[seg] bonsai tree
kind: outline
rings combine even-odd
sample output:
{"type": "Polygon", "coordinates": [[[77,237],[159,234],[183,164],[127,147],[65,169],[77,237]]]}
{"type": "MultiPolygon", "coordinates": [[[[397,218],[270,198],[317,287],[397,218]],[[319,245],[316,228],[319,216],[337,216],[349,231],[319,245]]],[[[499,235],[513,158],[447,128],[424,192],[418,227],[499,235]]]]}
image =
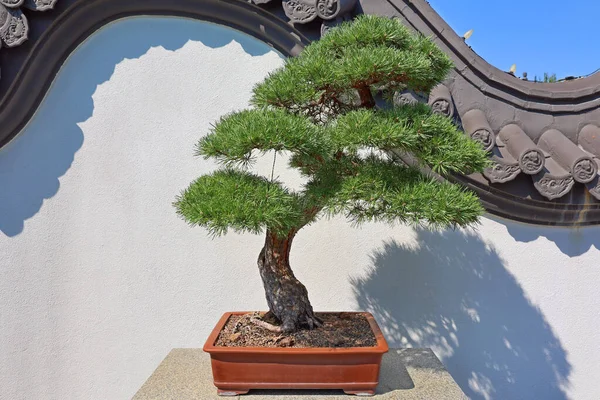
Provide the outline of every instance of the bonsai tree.
{"type": "Polygon", "coordinates": [[[368,221],[411,223],[436,227],[465,226],[476,222],[483,211],[477,196],[438,177],[454,172],[463,173],[482,170],[487,164],[486,154],[478,144],[459,131],[450,119],[433,113],[428,106],[421,104],[393,106],[393,93],[408,89],[426,93],[443,79],[452,67],[450,59],[427,38],[414,35],[397,20],[371,16],[362,16],[329,31],[321,40],[308,45],[298,57],[288,59],[282,68],[272,73],[253,89],[252,108],[223,116],[197,144],[197,155],[218,160],[221,166],[217,171],[200,177],[179,195],[175,203],[178,213],[190,224],[204,227],[214,236],[226,234],[230,230],[265,235],[265,243],[258,257],[258,268],[263,282],[269,310],[281,324],[268,324],[263,320],[255,321],[260,325],[279,332],[292,332],[302,328],[314,328],[323,324],[313,311],[305,286],[295,277],[288,261],[293,240],[301,229],[324,215],[342,214],[356,224],[368,221]],[[252,160],[270,151],[289,154],[289,167],[298,169],[307,180],[301,191],[291,191],[282,182],[251,173],[252,160]],[[389,154],[401,154],[414,161],[406,163],[389,154]]]}

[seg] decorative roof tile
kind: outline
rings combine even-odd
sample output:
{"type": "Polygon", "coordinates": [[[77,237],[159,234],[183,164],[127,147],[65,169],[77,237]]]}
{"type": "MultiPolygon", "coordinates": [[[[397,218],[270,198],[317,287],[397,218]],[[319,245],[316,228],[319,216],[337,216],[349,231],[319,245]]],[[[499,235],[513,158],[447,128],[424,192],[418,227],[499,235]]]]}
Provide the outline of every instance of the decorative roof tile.
{"type": "Polygon", "coordinates": [[[4,47],[15,47],[29,38],[31,46],[1,50],[4,73],[0,82],[0,146],[4,145],[25,126],[42,99],[59,67],[73,49],[99,27],[124,16],[139,15],[174,15],[225,22],[270,43],[284,54],[295,55],[311,40],[317,39],[329,29],[361,12],[397,18],[412,29],[432,38],[455,63],[455,68],[446,81],[424,97],[421,93],[398,93],[394,98],[396,103],[428,102],[436,112],[453,117],[466,133],[489,151],[492,166],[482,174],[446,177],[473,190],[481,196],[483,203],[490,212],[521,221],[555,225],[600,224],[600,73],[561,83],[536,83],[522,80],[490,65],[473,51],[424,0],[251,0],[245,1],[223,0],[61,0],[61,6],[51,14],[58,19],[50,25],[47,18],[32,19],[32,34],[28,35],[29,24],[20,7],[42,11],[52,8],[57,0],[0,0],[0,39],[4,47]]]}
{"type": "Polygon", "coordinates": [[[29,27],[28,20],[22,12],[20,8],[22,6],[35,11],[45,11],[53,8],[58,0],[0,0],[0,38],[5,47],[15,47],[22,44],[28,39],[29,27]]]}
{"type": "MultiPolygon", "coordinates": [[[[321,33],[324,34],[329,29],[347,19],[345,16],[350,17],[349,13],[355,8],[358,0],[282,0],[282,4],[285,14],[293,24],[306,24],[313,21],[318,18],[321,20],[321,33]]],[[[265,2],[264,0],[257,1],[265,2]]]]}
{"type": "Polygon", "coordinates": [[[434,113],[435,113],[449,117],[453,117],[455,114],[455,108],[452,97],[450,91],[447,86],[441,84],[436,86],[431,90],[428,103],[431,107],[434,113]]]}
{"type": "Polygon", "coordinates": [[[521,169],[525,174],[532,175],[536,174],[543,169],[545,161],[545,157],[543,153],[519,126],[514,123],[511,123],[502,128],[498,134],[499,139],[506,147],[508,151],[518,162],[521,169]]]}
{"type": "Polygon", "coordinates": [[[541,136],[538,142],[540,148],[559,164],[563,168],[571,174],[575,181],[582,183],[588,183],[592,181],[596,175],[598,171],[597,167],[592,157],[579,148],[559,131],[555,129],[550,129],[541,136]]]}
{"type": "Polygon", "coordinates": [[[512,156],[504,146],[500,146],[498,147],[492,148],[491,154],[492,166],[484,170],[483,174],[491,183],[505,183],[514,180],[521,172],[518,161],[512,156]]]}
{"type": "Polygon", "coordinates": [[[564,196],[571,190],[575,182],[571,174],[560,166],[554,159],[549,158],[546,162],[542,171],[533,176],[534,187],[545,197],[551,200],[564,196]]]}
{"type": "Polygon", "coordinates": [[[578,136],[578,143],[581,148],[593,155],[600,158],[600,127],[596,125],[592,124],[588,124],[581,129],[578,136]]]}
{"type": "Polygon", "coordinates": [[[486,151],[491,151],[496,144],[496,137],[484,113],[478,109],[474,109],[465,113],[462,118],[462,122],[464,131],[468,135],[474,140],[480,143],[486,151]]]}

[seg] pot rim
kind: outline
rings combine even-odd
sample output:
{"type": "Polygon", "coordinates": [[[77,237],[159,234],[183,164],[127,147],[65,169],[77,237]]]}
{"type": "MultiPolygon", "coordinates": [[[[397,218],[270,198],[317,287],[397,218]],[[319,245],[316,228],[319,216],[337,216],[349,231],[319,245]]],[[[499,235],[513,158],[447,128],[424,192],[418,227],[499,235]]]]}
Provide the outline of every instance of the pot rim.
{"type": "Polygon", "coordinates": [[[364,312],[328,311],[323,313],[334,313],[361,314],[367,319],[377,342],[377,346],[367,347],[358,347],[336,348],[327,347],[321,348],[290,348],[286,347],[280,348],[252,347],[223,347],[214,345],[221,331],[229,319],[233,315],[242,315],[252,313],[252,311],[237,311],[224,313],[207,339],[202,351],[212,354],[229,354],[233,353],[256,354],[271,354],[275,355],[288,354],[303,354],[307,355],[318,354],[330,354],[334,353],[341,354],[381,354],[386,353],[389,349],[388,345],[376,321],[370,312],[364,312]]]}

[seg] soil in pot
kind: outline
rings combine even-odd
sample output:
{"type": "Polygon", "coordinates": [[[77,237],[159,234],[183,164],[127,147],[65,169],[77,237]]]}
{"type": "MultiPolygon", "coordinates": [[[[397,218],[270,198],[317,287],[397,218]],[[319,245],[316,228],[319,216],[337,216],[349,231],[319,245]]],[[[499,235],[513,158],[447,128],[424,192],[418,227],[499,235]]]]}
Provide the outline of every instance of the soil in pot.
{"type": "Polygon", "coordinates": [[[275,326],[278,322],[268,314],[251,313],[243,315],[231,315],[218,337],[215,346],[224,347],[254,347],[277,348],[283,347],[306,348],[327,348],[374,347],[378,344],[368,321],[363,315],[354,313],[315,313],[323,322],[323,326],[311,330],[305,329],[292,333],[279,333],[268,330],[253,323],[251,319],[260,319],[275,326]]]}

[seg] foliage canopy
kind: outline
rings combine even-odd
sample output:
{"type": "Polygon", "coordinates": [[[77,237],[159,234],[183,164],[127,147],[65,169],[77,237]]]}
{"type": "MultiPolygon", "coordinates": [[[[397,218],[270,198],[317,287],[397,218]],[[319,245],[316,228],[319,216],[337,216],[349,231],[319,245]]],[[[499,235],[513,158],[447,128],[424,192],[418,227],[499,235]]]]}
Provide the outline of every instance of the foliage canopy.
{"type": "Polygon", "coordinates": [[[254,108],[231,113],[222,117],[198,143],[196,154],[219,161],[221,170],[200,177],[178,196],[175,205],[180,215],[191,224],[205,227],[214,235],[224,234],[229,230],[257,233],[267,230],[286,237],[325,214],[343,214],[356,223],[368,221],[405,222],[435,226],[465,226],[476,222],[483,210],[478,198],[471,192],[425,173],[428,168],[440,175],[480,171],[489,164],[482,147],[462,133],[450,119],[433,113],[428,106],[421,104],[394,106],[390,100],[396,91],[408,89],[427,93],[446,76],[453,65],[448,57],[429,39],[412,33],[397,20],[373,16],[360,16],[353,22],[344,23],[310,45],[297,57],[286,60],[284,67],[275,71],[254,88],[251,102],[254,108]],[[291,191],[280,182],[250,173],[250,166],[256,157],[270,151],[290,153],[290,166],[299,170],[308,179],[301,191],[291,191]],[[407,154],[417,163],[406,164],[391,156],[392,152],[407,154]]]}

